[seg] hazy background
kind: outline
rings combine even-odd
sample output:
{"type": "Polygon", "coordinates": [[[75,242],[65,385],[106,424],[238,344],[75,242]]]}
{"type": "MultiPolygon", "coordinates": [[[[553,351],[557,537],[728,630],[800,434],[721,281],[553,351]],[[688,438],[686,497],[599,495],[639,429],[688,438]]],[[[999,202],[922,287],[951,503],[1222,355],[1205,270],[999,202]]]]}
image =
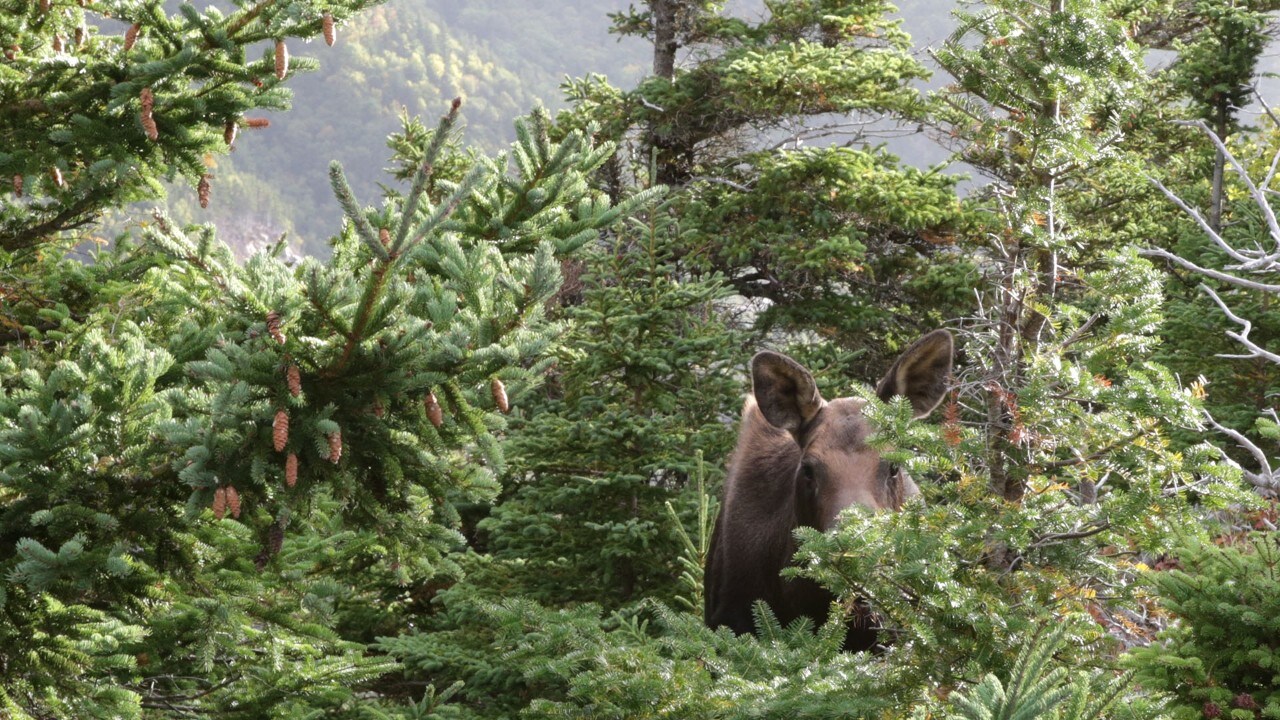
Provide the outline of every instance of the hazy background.
{"type": "MultiPolygon", "coordinates": [[[[172,212],[183,221],[214,222],[222,238],[240,250],[270,242],[288,232],[293,249],[309,254],[327,254],[326,240],[340,227],[341,214],[329,188],[326,170],[331,159],[342,162],[362,204],[378,202],[389,158],[385,137],[399,128],[398,114],[404,109],[433,123],[454,97],[463,96],[464,140],[492,152],[513,140],[512,120],[540,104],[552,110],[565,106],[559,88],[565,78],[601,73],[617,86],[628,90],[651,69],[651,47],[644,41],[610,35],[608,13],[627,8],[627,0],[559,0],[550,3],[521,0],[392,0],[339,27],[337,45],[291,43],[291,53],[318,58],[320,71],[299,75],[291,84],[296,93],[292,112],[272,114],[269,129],[241,132],[233,154],[212,160],[213,194],[210,208],[201,211],[190,188],[175,188],[170,202],[172,212]]],[[[903,0],[899,13],[926,67],[934,67],[925,50],[942,42],[953,29],[955,0],[903,0]]],[[[947,152],[910,128],[876,137],[910,164],[924,166],[946,161],[947,152]]],[[[728,12],[747,18],[764,12],[760,0],[730,1],[728,12]]],[[[1264,70],[1276,64],[1274,52],[1264,60],[1264,70]]],[[[935,75],[929,86],[945,84],[946,76],[935,75]]]]}

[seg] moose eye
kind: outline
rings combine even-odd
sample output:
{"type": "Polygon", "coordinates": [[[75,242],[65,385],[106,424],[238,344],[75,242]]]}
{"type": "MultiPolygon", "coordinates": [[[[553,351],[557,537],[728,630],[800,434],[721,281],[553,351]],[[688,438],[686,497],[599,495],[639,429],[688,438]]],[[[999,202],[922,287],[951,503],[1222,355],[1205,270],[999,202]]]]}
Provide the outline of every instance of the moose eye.
{"type": "Polygon", "coordinates": [[[806,490],[812,494],[816,494],[818,488],[817,475],[813,465],[809,463],[802,463],[801,468],[801,479],[806,490]]]}

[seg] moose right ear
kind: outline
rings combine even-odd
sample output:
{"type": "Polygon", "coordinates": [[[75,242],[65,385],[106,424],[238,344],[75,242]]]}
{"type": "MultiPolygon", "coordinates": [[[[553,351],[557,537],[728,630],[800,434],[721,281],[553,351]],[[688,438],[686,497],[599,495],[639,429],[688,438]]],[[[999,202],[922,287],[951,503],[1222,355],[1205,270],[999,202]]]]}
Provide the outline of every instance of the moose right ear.
{"type": "Polygon", "coordinates": [[[930,414],[945,396],[953,362],[954,344],[951,334],[945,330],[939,329],[925,335],[905,350],[877,386],[877,396],[887,403],[892,397],[901,395],[908,398],[913,408],[915,418],[920,419],[930,414]]]}
{"type": "Polygon", "coordinates": [[[801,365],[787,356],[774,352],[764,351],[755,355],[751,362],[753,393],[758,407],[769,423],[794,435],[815,416],[825,403],[818,390],[812,375],[801,365]]]}

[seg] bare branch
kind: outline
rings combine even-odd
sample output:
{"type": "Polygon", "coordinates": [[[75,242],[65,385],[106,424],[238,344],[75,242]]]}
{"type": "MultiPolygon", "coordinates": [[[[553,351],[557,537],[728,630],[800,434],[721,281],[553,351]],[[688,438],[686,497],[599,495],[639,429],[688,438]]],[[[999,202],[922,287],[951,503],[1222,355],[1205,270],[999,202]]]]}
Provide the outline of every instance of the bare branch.
{"type": "Polygon", "coordinates": [[[1247,357],[1261,357],[1275,364],[1280,364],[1280,355],[1268,351],[1250,340],[1248,336],[1252,329],[1252,325],[1250,321],[1240,317],[1233,312],[1229,308],[1216,292],[1206,285],[1201,285],[1201,289],[1205,291],[1216,303],[1229,319],[1243,327],[1243,332],[1226,331],[1227,336],[1244,346],[1252,354],[1247,357]]]}
{"type": "Polygon", "coordinates": [[[1233,259],[1240,263],[1242,268],[1247,267],[1257,262],[1258,258],[1246,256],[1226,242],[1219,234],[1203,217],[1199,212],[1188,205],[1176,194],[1171,191],[1159,180],[1153,177],[1147,178],[1169,199],[1194,220],[1211,240],[1233,259]]]}
{"type": "Polygon", "coordinates": [[[1271,490],[1280,490],[1280,479],[1274,472],[1264,451],[1242,434],[1233,429],[1223,426],[1206,413],[1207,420],[1215,429],[1233,439],[1240,447],[1248,452],[1258,462],[1261,472],[1252,472],[1242,467],[1243,476],[1254,486],[1271,490]]]}
{"type": "Polygon", "coordinates": [[[1248,289],[1271,293],[1280,294],[1280,285],[1262,283],[1208,268],[1204,268],[1165,250],[1157,248],[1139,249],[1139,254],[1145,257],[1155,257],[1168,260],[1200,275],[1248,289]]]}
{"type": "Polygon", "coordinates": [[[1271,237],[1277,249],[1265,257],[1270,263],[1274,263],[1276,258],[1280,253],[1280,225],[1273,210],[1267,201],[1264,194],[1249,176],[1248,172],[1230,151],[1220,137],[1210,129],[1204,121],[1198,120],[1190,122],[1179,122],[1179,124],[1189,124],[1200,128],[1205,132],[1218,150],[1226,158],[1249,189],[1251,196],[1265,217],[1271,237]]]}

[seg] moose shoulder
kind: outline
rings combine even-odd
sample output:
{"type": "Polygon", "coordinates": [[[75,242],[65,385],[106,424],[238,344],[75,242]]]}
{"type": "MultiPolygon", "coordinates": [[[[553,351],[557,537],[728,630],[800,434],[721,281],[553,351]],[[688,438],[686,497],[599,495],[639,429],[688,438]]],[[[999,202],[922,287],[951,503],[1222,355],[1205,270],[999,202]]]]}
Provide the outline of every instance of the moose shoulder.
{"type": "MultiPolygon", "coordinates": [[[[906,498],[919,492],[908,474],[886,462],[866,442],[871,430],[861,411],[865,401],[853,398],[822,399],[811,373],[791,358],[772,352],[761,352],[751,360],[752,392],[745,403],[738,440],[729,464],[721,509],[712,538],[705,571],[705,622],[711,627],[728,626],[737,633],[754,632],[752,606],[757,599],[766,601],[783,624],[805,615],[819,624],[825,621],[833,596],[814,582],[801,578],[783,579],[779,573],[789,563],[796,549],[793,530],[800,525],[829,531],[842,510],[855,503],[874,509],[898,509],[906,498]]],[[[877,394],[883,401],[899,395],[908,397],[917,419],[928,415],[944,397],[953,357],[953,337],[945,330],[935,330],[916,341],[896,361],[877,387],[877,394]]],[[[869,649],[875,644],[875,628],[868,622],[852,623],[844,646],[851,650],[869,649]]]]}

